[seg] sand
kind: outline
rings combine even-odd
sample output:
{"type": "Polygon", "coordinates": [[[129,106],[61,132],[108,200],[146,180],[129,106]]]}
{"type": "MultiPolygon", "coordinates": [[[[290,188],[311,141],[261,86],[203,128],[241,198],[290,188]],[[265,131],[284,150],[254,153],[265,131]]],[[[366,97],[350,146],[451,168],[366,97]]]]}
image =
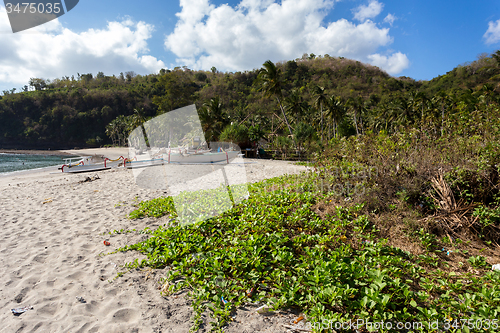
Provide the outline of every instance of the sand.
{"type": "MultiPolygon", "coordinates": [[[[20,172],[0,177],[0,225],[2,232],[0,238],[0,320],[1,332],[188,332],[191,325],[192,310],[185,291],[163,298],[158,289],[165,271],[148,269],[134,270],[117,279],[117,272],[124,271],[123,264],[141,256],[136,252],[130,252],[105,255],[116,248],[142,240],[147,236],[134,232],[108,235],[113,230],[155,228],[167,222],[168,217],[131,220],[126,217],[134,208],[135,203],[168,194],[166,190],[143,189],[136,184],[131,171],[122,168],[81,174],[63,174],[54,167],[42,171],[20,172]],[[23,306],[34,306],[30,310],[18,316],[12,314],[11,309],[23,306]],[[88,177],[97,179],[92,181],[82,182],[88,177]],[[103,240],[109,241],[112,245],[104,246],[103,240]],[[85,303],[76,299],[83,298],[85,303]]],[[[238,310],[235,319],[227,328],[227,332],[286,332],[284,325],[296,318],[296,314],[283,312],[269,315],[261,315],[252,311],[259,305],[249,305],[238,310]]],[[[306,168],[281,161],[247,160],[246,170],[248,181],[252,182],[286,173],[298,173],[306,168]]],[[[115,158],[123,154],[127,149],[76,150],[79,155],[104,155],[110,158],[115,158]]],[[[210,326],[205,324],[200,331],[209,331],[210,326]]]]}

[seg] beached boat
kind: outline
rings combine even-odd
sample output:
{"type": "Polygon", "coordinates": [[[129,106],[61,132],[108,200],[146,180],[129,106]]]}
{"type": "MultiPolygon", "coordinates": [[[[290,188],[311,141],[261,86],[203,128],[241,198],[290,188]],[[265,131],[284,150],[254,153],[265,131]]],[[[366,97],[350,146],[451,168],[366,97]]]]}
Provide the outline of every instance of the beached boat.
{"type": "Polygon", "coordinates": [[[202,164],[225,163],[229,163],[239,155],[243,155],[238,151],[231,151],[211,152],[211,150],[190,150],[178,148],[173,148],[171,149],[167,149],[153,155],[153,158],[144,157],[140,155],[136,155],[133,159],[125,159],[124,164],[125,168],[140,168],[159,165],[170,164],[202,164]]]}
{"type": "Polygon", "coordinates": [[[81,157],[69,158],[65,159],[64,165],[60,168],[62,172],[67,173],[74,173],[89,172],[105,170],[109,169],[113,167],[117,167],[122,165],[124,160],[122,156],[115,160],[104,158],[102,162],[96,162],[96,156],[87,156],[81,157]]]}
{"type": "Polygon", "coordinates": [[[165,164],[163,158],[159,158],[147,159],[138,160],[136,158],[132,159],[125,159],[123,163],[125,167],[129,169],[132,168],[141,168],[153,166],[157,165],[161,165],[165,164]]]}
{"type": "Polygon", "coordinates": [[[202,151],[196,151],[178,150],[170,149],[162,155],[166,163],[185,164],[200,164],[223,163],[228,163],[242,153],[239,151],[230,151],[212,152],[208,150],[202,151]]]}

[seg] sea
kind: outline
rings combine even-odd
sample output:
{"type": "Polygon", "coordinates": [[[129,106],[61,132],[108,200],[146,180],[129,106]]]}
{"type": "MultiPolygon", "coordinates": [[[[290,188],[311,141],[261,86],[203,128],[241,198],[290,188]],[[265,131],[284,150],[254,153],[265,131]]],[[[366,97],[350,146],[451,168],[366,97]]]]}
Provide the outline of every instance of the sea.
{"type": "Polygon", "coordinates": [[[67,156],[37,155],[19,154],[0,153],[0,175],[18,171],[34,169],[39,169],[52,166],[60,166],[64,163],[63,159],[69,157],[67,156]]]}

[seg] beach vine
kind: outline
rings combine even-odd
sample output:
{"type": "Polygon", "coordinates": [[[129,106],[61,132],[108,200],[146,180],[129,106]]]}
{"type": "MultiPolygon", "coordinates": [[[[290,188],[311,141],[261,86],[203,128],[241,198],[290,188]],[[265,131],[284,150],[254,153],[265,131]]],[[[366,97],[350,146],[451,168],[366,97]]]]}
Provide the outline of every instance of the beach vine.
{"type": "MultiPolygon", "coordinates": [[[[500,310],[500,273],[486,271],[484,259],[473,257],[462,264],[474,266],[475,271],[454,273],[444,258],[442,251],[436,251],[442,244],[422,230],[413,236],[416,243],[422,241],[423,254],[416,255],[389,245],[386,239],[380,238],[380,232],[368,214],[363,214],[364,204],[356,204],[346,207],[335,205],[326,214],[319,209],[335,200],[331,194],[310,185],[317,174],[279,177],[250,185],[250,198],[221,215],[193,224],[160,227],[149,231],[149,238],[143,242],[123,247],[119,251],[138,251],[146,255],[147,259],[130,263],[127,268],[151,267],[157,269],[169,268],[162,284],[164,294],[168,295],[187,288],[193,301],[194,316],[192,330],[196,331],[202,323],[201,314],[208,310],[212,317],[213,331],[223,330],[230,324],[235,310],[245,304],[266,304],[272,309],[298,308],[304,311],[313,331],[323,331],[313,323],[354,321],[359,319],[367,321],[420,322],[426,327],[436,320],[443,324],[466,318],[474,319],[496,318],[500,310]]],[[[168,197],[140,203],[130,217],[173,214],[172,198],[168,197]]]]}

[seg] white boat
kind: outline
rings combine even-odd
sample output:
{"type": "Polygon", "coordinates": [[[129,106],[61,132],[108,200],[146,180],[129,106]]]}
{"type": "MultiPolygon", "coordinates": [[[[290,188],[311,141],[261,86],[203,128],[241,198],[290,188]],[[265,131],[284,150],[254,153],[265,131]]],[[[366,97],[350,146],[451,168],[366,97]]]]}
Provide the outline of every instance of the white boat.
{"type": "Polygon", "coordinates": [[[169,149],[166,153],[163,154],[163,158],[166,163],[185,164],[199,164],[224,163],[228,163],[239,155],[240,155],[240,151],[224,151],[220,152],[202,151],[186,151],[169,149]]]}
{"type": "Polygon", "coordinates": [[[190,150],[177,148],[173,148],[161,153],[157,153],[153,155],[153,158],[147,159],[140,159],[141,155],[137,160],[137,156],[132,159],[126,159],[124,165],[128,168],[138,168],[168,164],[201,164],[224,163],[228,163],[241,154],[240,151],[216,152],[212,152],[209,150],[190,150]]]}
{"type": "Polygon", "coordinates": [[[124,163],[123,163],[125,167],[129,169],[132,168],[140,168],[158,165],[162,165],[165,163],[164,162],[163,158],[156,158],[152,159],[136,160],[125,159],[124,163]]]}
{"type": "Polygon", "coordinates": [[[111,160],[107,158],[104,158],[103,162],[99,163],[95,161],[95,156],[84,156],[86,157],[67,158],[64,163],[62,167],[60,168],[62,172],[67,173],[74,173],[89,172],[105,170],[122,165],[123,157],[121,157],[115,160],[111,160]]]}

